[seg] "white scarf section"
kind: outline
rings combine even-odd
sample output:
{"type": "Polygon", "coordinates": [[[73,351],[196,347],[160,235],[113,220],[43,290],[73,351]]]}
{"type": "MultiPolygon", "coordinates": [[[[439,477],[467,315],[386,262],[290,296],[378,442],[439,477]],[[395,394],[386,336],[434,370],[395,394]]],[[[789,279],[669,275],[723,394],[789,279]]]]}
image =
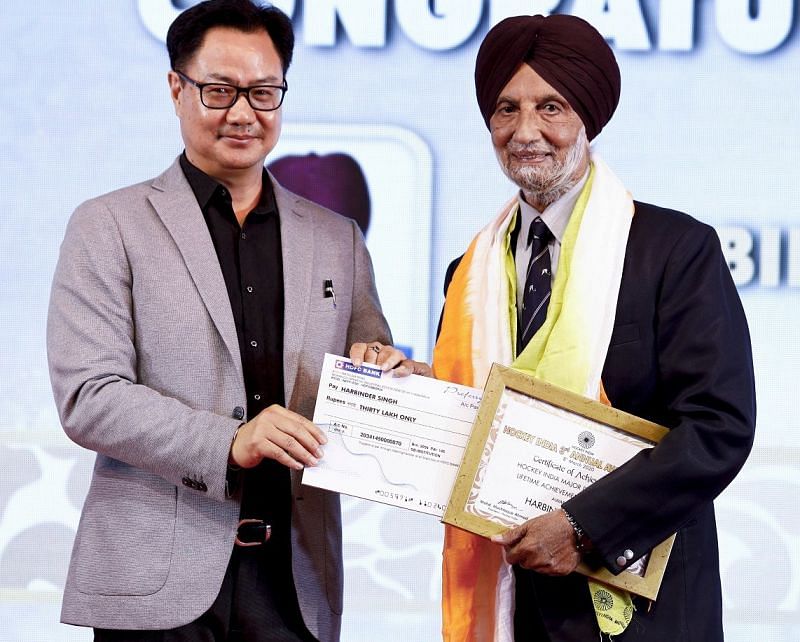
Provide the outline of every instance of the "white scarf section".
{"type": "Polygon", "coordinates": [[[497,216],[477,236],[472,260],[469,267],[468,285],[466,295],[467,308],[473,318],[472,359],[474,378],[470,385],[483,388],[493,362],[508,366],[513,361],[513,336],[511,330],[509,310],[510,292],[509,278],[506,269],[506,240],[509,226],[519,207],[517,195],[505,204],[497,216]]]}

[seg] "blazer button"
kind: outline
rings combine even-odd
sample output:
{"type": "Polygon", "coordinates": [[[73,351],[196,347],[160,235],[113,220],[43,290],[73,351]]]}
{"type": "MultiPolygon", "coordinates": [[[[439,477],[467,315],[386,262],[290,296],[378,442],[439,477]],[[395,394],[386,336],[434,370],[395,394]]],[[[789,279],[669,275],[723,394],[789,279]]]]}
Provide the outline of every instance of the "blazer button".
{"type": "Polygon", "coordinates": [[[626,566],[628,559],[627,561],[626,557],[622,555],[617,558],[616,559],[616,563],[618,567],[623,568],[626,566]]]}
{"type": "Polygon", "coordinates": [[[233,411],[232,415],[234,419],[239,420],[243,419],[245,414],[244,408],[240,406],[236,406],[233,411]]]}
{"type": "Polygon", "coordinates": [[[634,555],[633,551],[629,549],[626,549],[623,553],[624,557],[629,561],[633,559],[634,555]]]}

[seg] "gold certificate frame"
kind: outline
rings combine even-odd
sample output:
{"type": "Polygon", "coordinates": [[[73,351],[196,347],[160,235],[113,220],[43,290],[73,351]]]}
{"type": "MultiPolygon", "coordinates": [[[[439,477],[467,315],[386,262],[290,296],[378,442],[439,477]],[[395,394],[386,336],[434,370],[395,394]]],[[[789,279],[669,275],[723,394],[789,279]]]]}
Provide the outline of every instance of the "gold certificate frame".
{"type": "MultiPolygon", "coordinates": [[[[653,446],[669,431],[665,427],[557,387],[495,363],[491,369],[478,412],[442,521],[485,537],[501,533],[538,515],[559,508],[562,503],[642,450],[653,446]]],[[[674,539],[674,534],[619,575],[581,563],[576,570],[598,581],[656,600],[674,539]]]]}

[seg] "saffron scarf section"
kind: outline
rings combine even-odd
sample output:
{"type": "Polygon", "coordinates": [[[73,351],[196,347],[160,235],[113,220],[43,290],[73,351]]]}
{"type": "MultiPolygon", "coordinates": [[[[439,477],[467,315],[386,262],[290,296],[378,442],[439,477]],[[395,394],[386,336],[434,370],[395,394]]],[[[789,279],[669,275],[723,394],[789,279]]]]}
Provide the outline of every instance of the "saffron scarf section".
{"type": "MultiPolygon", "coordinates": [[[[509,243],[509,231],[517,213],[516,198],[505,205],[496,217],[475,237],[454,274],[447,293],[440,334],[434,350],[434,373],[437,378],[482,388],[493,362],[508,365],[593,399],[600,397],[600,378],[613,326],[626,245],[633,213],[633,200],[622,184],[597,155],[593,154],[591,173],[573,211],[564,236],[546,321],[520,356],[513,353],[516,333],[516,278],[509,243]]],[[[448,642],[513,642],[513,573],[502,557],[502,548],[483,538],[446,526],[443,566],[443,639],[448,642]]]]}

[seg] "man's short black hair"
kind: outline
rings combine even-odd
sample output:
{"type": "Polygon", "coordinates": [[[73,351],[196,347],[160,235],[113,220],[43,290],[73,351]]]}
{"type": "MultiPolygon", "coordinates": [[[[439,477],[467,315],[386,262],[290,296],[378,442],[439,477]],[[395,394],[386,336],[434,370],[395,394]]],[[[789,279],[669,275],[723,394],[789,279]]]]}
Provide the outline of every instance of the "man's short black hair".
{"type": "Polygon", "coordinates": [[[294,44],[294,34],[290,19],[278,8],[271,6],[260,6],[249,0],[207,0],[181,13],[174,21],[168,30],[166,42],[172,70],[182,70],[201,46],[207,31],[216,27],[229,27],[249,34],[263,29],[270,37],[281,59],[284,76],[290,65],[294,44]]]}

